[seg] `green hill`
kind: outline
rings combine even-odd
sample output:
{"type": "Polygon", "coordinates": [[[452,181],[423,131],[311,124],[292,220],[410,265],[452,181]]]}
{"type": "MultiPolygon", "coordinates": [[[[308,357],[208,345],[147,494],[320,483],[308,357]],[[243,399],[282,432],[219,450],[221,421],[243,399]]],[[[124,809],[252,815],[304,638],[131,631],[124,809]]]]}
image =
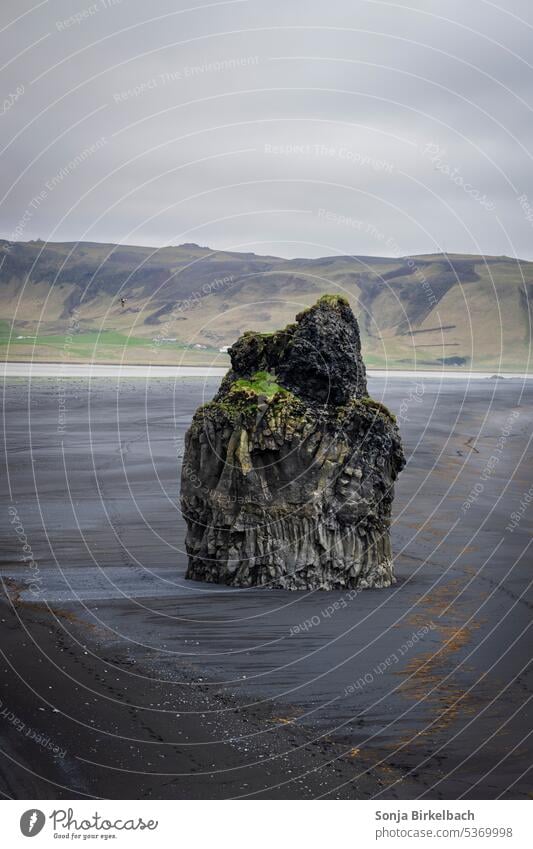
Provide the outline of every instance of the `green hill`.
{"type": "Polygon", "coordinates": [[[491,371],[530,370],[531,310],[533,299],[533,263],[508,258],[442,254],[399,258],[344,256],[292,260],[252,254],[218,251],[192,244],[161,248],[91,243],[0,242],[0,358],[15,361],[82,361],[175,364],[228,364],[227,355],[220,352],[247,329],[271,331],[294,319],[295,313],[326,291],[347,295],[360,322],[365,360],[369,366],[399,368],[447,366],[491,371]]]}

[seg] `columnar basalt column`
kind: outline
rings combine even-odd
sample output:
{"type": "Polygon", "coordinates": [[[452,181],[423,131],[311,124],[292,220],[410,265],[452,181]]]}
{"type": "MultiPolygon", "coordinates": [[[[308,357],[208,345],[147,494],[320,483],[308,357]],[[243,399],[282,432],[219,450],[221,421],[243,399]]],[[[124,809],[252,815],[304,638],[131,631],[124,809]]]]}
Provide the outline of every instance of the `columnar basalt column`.
{"type": "Polygon", "coordinates": [[[357,321],[346,299],[326,294],[313,306],[298,315],[294,324],[273,334],[247,332],[230,348],[232,366],[214,400],[197,409],[187,436],[181,483],[182,511],[187,524],[188,578],[243,587],[259,585],[293,590],[386,587],[395,581],[389,531],[395,478],[405,463],[400,437],[393,415],[381,404],[368,397],[357,321]]]}

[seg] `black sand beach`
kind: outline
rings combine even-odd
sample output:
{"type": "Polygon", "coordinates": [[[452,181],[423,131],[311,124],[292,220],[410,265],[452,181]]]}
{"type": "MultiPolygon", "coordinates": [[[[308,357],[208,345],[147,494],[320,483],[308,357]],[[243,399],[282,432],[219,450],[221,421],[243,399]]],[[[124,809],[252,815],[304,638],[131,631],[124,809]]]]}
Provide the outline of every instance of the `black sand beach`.
{"type": "Polygon", "coordinates": [[[460,798],[529,798],[531,787],[529,632],[531,618],[530,573],[533,518],[531,481],[532,381],[504,380],[370,379],[370,392],[398,414],[408,462],[397,484],[393,531],[397,584],[390,589],[348,593],[292,593],[276,590],[237,590],[185,581],[184,524],[179,511],[179,467],[184,435],[194,409],[217,390],[218,379],[7,379],[4,391],[6,456],[2,460],[7,483],[2,524],[2,670],[0,695],[1,793],[12,798],[460,798]]]}

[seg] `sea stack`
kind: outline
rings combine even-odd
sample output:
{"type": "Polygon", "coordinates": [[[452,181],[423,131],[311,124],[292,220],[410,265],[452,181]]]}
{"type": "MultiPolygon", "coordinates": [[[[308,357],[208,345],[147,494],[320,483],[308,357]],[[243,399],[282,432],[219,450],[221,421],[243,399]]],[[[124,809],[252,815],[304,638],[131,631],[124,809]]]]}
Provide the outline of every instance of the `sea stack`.
{"type": "Polygon", "coordinates": [[[246,332],[229,350],[232,366],[213,401],[198,408],[186,437],[181,483],[181,507],[187,526],[188,579],[242,587],[259,586],[297,590],[387,587],[395,581],[389,529],[395,479],[405,463],[399,432],[393,415],[382,404],[368,397],[358,324],[346,298],[324,294],[316,304],[298,314],[294,323],[275,333],[246,332]]]}

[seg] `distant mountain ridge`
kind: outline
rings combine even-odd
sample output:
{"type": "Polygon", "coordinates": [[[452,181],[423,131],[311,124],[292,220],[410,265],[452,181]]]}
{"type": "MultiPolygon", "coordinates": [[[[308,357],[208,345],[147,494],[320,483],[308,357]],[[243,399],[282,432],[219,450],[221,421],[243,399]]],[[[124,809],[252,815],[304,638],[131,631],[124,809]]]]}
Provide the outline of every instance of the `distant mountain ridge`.
{"type": "Polygon", "coordinates": [[[371,366],[407,367],[444,365],[489,370],[527,370],[530,356],[533,291],[533,263],[504,257],[440,254],[397,258],[358,256],[288,259],[212,249],[192,244],[161,248],[93,243],[0,242],[0,341],[3,359],[17,360],[40,359],[76,361],[186,363],[228,362],[221,351],[248,329],[269,332],[289,321],[298,309],[310,305],[324,292],[345,294],[359,320],[365,361],[371,366]]]}

